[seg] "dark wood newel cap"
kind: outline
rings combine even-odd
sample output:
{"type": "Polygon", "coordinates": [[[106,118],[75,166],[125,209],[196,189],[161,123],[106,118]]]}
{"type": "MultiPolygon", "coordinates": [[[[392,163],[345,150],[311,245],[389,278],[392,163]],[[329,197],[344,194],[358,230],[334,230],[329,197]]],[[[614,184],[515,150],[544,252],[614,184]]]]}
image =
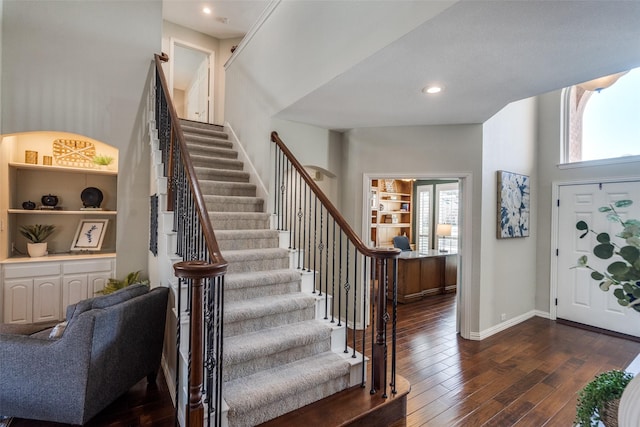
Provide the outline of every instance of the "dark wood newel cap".
{"type": "Polygon", "coordinates": [[[174,272],[177,277],[192,279],[199,279],[217,276],[223,274],[226,270],[227,264],[211,264],[201,260],[196,260],[194,261],[185,261],[174,264],[174,272]]]}

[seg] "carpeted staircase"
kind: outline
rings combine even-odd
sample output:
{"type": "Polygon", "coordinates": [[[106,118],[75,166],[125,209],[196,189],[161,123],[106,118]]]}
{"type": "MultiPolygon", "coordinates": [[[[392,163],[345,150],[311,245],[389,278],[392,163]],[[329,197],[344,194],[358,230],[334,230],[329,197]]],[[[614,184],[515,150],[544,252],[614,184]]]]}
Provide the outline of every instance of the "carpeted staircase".
{"type": "Polygon", "coordinates": [[[182,126],[220,248],[229,265],[225,279],[223,384],[223,396],[229,408],[227,415],[229,426],[253,426],[274,418],[349,387],[354,382],[350,379],[353,362],[342,354],[331,350],[332,328],[326,321],[316,320],[317,295],[301,292],[301,272],[290,267],[290,250],[279,247],[279,232],[270,229],[270,215],[264,212],[264,201],[256,197],[256,186],[250,183],[249,174],[243,171],[243,164],[221,127],[183,121],[182,126]]]}

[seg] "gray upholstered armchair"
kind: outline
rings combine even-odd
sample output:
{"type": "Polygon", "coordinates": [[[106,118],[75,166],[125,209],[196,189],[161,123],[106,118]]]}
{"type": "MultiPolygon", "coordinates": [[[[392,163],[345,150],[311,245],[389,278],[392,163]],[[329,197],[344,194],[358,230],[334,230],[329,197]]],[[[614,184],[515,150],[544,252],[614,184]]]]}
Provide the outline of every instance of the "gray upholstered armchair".
{"type": "Polygon", "coordinates": [[[0,414],[10,416],[75,424],[84,424],[145,376],[154,381],[161,359],[168,294],[168,288],[160,287],[149,291],[147,285],[133,285],[112,294],[89,299],[70,306],[67,310],[67,325],[61,337],[55,339],[49,338],[48,332],[31,335],[21,335],[14,333],[0,334],[0,414]]]}

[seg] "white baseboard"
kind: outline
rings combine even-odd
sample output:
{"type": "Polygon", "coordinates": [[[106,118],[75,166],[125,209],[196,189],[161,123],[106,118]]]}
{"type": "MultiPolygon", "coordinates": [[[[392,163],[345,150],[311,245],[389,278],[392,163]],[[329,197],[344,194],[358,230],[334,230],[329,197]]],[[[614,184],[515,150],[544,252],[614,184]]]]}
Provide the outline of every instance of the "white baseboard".
{"type": "Polygon", "coordinates": [[[470,332],[470,339],[478,341],[485,339],[491,336],[508,329],[531,318],[540,315],[537,313],[544,314],[543,312],[539,312],[536,310],[531,310],[531,311],[500,323],[480,332],[470,332]]]}

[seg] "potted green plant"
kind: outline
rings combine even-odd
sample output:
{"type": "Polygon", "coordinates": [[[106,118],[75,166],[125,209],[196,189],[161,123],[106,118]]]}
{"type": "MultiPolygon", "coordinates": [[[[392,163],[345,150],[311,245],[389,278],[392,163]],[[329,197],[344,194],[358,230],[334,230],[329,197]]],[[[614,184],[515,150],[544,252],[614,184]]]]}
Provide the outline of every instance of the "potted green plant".
{"type": "Polygon", "coordinates": [[[133,284],[140,283],[147,284],[150,282],[147,280],[141,280],[139,276],[140,276],[140,271],[138,271],[129,273],[123,280],[115,279],[111,278],[102,290],[95,292],[99,294],[107,295],[124,288],[133,284]]]}
{"type": "Polygon", "coordinates": [[[27,244],[27,251],[31,257],[40,257],[47,254],[47,243],[44,241],[55,231],[55,225],[49,225],[35,224],[33,225],[26,225],[19,228],[20,233],[29,241],[27,244]]]}
{"type": "Polygon", "coordinates": [[[633,374],[617,370],[611,370],[598,375],[581,390],[578,394],[578,402],[576,410],[576,417],[574,421],[574,425],[584,427],[598,427],[600,420],[607,427],[614,427],[618,425],[617,419],[618,415],[618,406],[623,392],[625,388],[633,378],[633,374]]]}
{"type": "Polygon", "coordinates": [[[92,160],[95,165],[101,166],[105,168],[113,162],[114,158],[110,156],[102,154],[97,154],[99,155],[94,156],[92,160]]]}
{"type": "Polygon", "coordinates": [[[603,232],[599,233],[590,229],[588,224],[584,221],[579,221],[575,224],[577,229],[584,232],[579,238],[583,238],[590,233],[595,233],[598,244],[592,249],[593,254],[600,259],[609,259],[614,258],[605,271],[599,271],[589,265],[587,256],[583,255],[578,260],[578,267],[584,267],[591,270],[591,277],[595,280],[600,281],[599,288],[606,292],[613,288],[613,293],[620,305],[631,308],[640,313],[640,221],[636,219],[624,219],[615,208],[624,208],[634,203],[630,200],[621,200],[609,205],[599,208],[600,212],[606,213],[609,220],[620,224],[623,230],[615,236],[624,240],[624,244],[619,244],[612,240],[609,233],[603,232]]]}

